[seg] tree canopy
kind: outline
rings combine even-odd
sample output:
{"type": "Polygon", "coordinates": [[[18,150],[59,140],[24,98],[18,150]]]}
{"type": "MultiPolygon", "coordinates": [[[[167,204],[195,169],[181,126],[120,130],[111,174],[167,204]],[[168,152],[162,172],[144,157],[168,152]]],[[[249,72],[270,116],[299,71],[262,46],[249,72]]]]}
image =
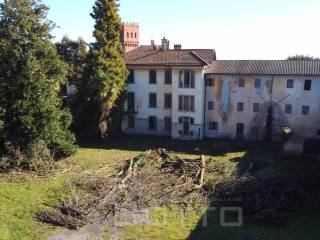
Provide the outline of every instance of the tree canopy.
{"type": "Polygon", "coordinates": [[[75,84],[83,77],[83,73],[85,66],[86,62],[87,50],[87,45],[85,41],[81,38],[80,37],[77,41],[71,40],[68,36],[64,36],[60,42],[55,43],[58,53],[63,61],[68,64],[68,84],[75,84]]]}
{"type": "Polygon", "coordinates": [[[286,59],[289,60],[294,60],[292,61],[297,60],[295,61],[302,60],[319,60],[319,58],[317,58],[307,55],[293,55],[295,56],[290,56],[286,59]]]}
{"type": "MultiPolygon", "coordinates": [[[[0,108],[2,108],[0,119],[3,123],[0,142],[4,145],[10,145],[16,153],[27,151],[30,146],[35,142],[40,141],[44,142],[48,148],[59,156],[67,156],[73,153],[75,149],[73,144],[75,140],[73,135],[69,130],[72,119],[68,109],[61,109],[61,101],[58,95],[60,91],[61,85],[66,83],[67,67],[60,59],[54,45],[51,41],[52,37],[50,33],[54,26],[52,22],[47,19],[47,15],[48,7],[37,0],[5,0],[0,5],[0,97],[0,108]]],[[[6,147],[1,146],[3,150],[6,147]]]]}
{"type": "Polygon", "coordinates": [[[123,57],[123,48],[120,40],[121,20],[118,13],[119,11],[119,5],[117,0],[97,0],[93,8],[92,17],[95,21],[94,31],[93,34],[96,40],[91,46],[88,57],[87,68],[86,75],[78,86],[79,99],[82,99],[82,106],[84,106],[84,114],[88,115],[88,111],[91,112],[90,119],[86,118],[85,123],[99,129],[98,130],[103,137],[108,131],[108,127],[110,114],[117,100],[124,90],[127,74],[126,66],[123,57]]]}

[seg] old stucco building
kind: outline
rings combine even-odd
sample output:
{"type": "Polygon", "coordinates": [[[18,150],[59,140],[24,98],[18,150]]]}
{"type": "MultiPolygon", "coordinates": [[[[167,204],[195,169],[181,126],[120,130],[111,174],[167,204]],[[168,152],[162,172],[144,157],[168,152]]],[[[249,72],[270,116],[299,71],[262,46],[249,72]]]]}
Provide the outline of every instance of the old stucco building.
{"type": "Polygon", "coordinates": [[[134,50],[127,53],[125,57],[130,74],[128,81],[128,100],[126,105],[127,115],[122,124],[123,131],[127,133],[131,133],[172,136],[173,138],[196,139],[200,139],[204,137],[204,110],[205,100],[203,94],[205,90],[204,77],[206,67],[210,65],[215,59],[215,54],[214,50],[206,49],[186,49],[182,50],[180,45],[175,45],[175,49],[169,49],[169,41],[164,38],[160,47],[153,44],[149,46],[141,46],[134,50]]]}
{"type": "Polygon", "coordinates": [[[266,135],[268,114],[272,115],[272,124],[271,128],[273,137],[277,139],[282,127],[290,127],[296,135],[308,138],[319,138],[320,132],[320,61],[280,61],[282,60],[262,61],[257,60],[253,61],[215,61],[210,65],[206,71],[206,78],[211,84],[206,89],[206,102],[214,102],[216,109],[206,111],[206,122],[209,123],[206,127],[206,136],[211,137],[217,137],[255,139],[263,139],[266,135]],[[215,129],[210,128],[210,123],[215,129]]]}
{"type": "Polygon", "coordinates": [[[170,136],[177,139],[202,139],[203,137],[220,138],[262,140],[269,134],[276,140],[282,127],[290,127],[295,134],[307,138],[320,138],[320,61],[217,61],[214,49],[182,49],[180,45],[175,45],[174,49],[170,49],[169,41],[164,38],[161,46],[154,45],[142,46],[126,53],[125,58],[130,74],[128,81],[128,100],[126,104],[127,114],[122,123],[122,128],[125,133],[134,134],[145,134],[170,136]]]}

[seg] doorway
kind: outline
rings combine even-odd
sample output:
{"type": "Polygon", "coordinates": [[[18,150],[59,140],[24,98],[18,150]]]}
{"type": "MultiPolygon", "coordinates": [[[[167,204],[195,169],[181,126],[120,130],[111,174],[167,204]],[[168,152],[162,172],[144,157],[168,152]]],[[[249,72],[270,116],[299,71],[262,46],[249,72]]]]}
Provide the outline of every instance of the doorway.
{"type": "Polygon", "coordinates": [[[190,122],[186,120],[184,120],[183,123],[183,135],[185,136],[189,136],[190,130],[190,122]]]}
{"type": "Polygon", "coordinates": [[[239,140],[243,140],[244,134],[244,124],[242,123],[237,123],[236,132],[236,139],[239,140]]]}
{"type": "Polygon", "coordinates": [[[193,126],[194,122],[194,119],[190,117],[180,117],[179,120],[179,122],[182,126],[182,136],[190,136],[190,131],[191,133],[190,129],[192,124],[193,126]]]}

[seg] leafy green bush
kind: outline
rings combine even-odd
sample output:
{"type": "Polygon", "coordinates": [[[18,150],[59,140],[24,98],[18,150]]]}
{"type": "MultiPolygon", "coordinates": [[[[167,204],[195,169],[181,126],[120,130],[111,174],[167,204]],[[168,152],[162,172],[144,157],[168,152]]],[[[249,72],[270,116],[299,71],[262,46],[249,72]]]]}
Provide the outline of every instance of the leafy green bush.
{"type": "Polygon", "coordinates": [[[4,143],[8,146],[0,146],[0,155],[5,156],[1,161],[4,169],[11,166],[29,169],[41,162],[51,162],[50,156],[61,157],[69,156],[75,152],[75,138],[69,129],[72,121],[71,115],[67,109],[63,108],[62,101],[59,96],[62,86],[67,82],[67,66],[59,57],[55,47],[52,43],[50,33],[55,25],[47,19],[48,8],[38,0],[28,0],[22,1],[8,0],[0,5],[0,91],[0,144],[4,143]]]}

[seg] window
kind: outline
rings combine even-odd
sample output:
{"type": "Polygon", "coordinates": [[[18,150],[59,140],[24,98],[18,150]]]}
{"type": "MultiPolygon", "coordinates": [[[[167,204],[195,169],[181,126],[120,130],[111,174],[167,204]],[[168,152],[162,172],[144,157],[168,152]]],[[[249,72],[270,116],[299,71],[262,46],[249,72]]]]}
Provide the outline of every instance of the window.
{"type": "Polygon", "coordinates": [[[294,86],[294,80],[290,79],[288,79],[287,82],[287,88],[293,88],[294,86]]]}
{"type": "Polygon", "coordinates": [[[308,105],[304,105],[302,106],[302,110],[301,114],[304,115],[308,115],[309,113],[309,106],[308,105]]]}
{"type": "Polygon", "coordinates": [[[195,74],[193,70],[183,70],[185,71],[180,71],[179,80],[179,87],[182,88],[195,88],[195,74]]]}
{"type": "Polygon", "coordinates": [[[245,79],[244,78],[240,78],[239,81],[239,87],[245,87],[245,79]]]}
{"type": "Polygon", "coordinates": [[[137,38],[137,33],[135,33],[135,38],[137,38]]]}
{"type": "Polygon", "coordinates": [[[167,109],[171,109],[172,107],[172,94],[165,94],[164,97],[164,108],[167,109]]]}
{"type": "Polygon", "coordinates": [[[253,103],[253,112],[260,112],[260,103],[253,103]]]}
{"type": "Polygon", "coordinates": [[[133,84],[135,82],[134,71],[135,70],[131,69],[130,68],[128,78],[128,82],[129,84],[133,84]]]}
{"type": "Polygon", "coordinates": [[[131,31],[131,38],[133,38],[133,33],[131,31]]]}
{"type": "Polygon", "coordinates": [[[254,87],[256,88],[260,88],[261,86],[261,79],[255,79],[254,82],[254,87]]]}
{"type": "Polygon", "coordinates": [[[193,96],[186,96],[180,95],[179,98],[179,110],[181,111],[185,111],[189,112],[194,111],[194,105],[195,97],[193,96]]]}
{"type": "Polygon", "coordinates": [[[128,128],[132,129],[135,128],[135,116],[133,115],[129,115],[128,118],[128,128]]]}
{"type": "Polygon", "coordinates": [[[285,107],[285,113],[287,114],[291,114],[292,112],[292,105],[290,104],[286,104],[285,107]]]}
{"type": "Polygon", "coordinates": [[[127,32],[127,38],[129,38],[129,32],[127,32]]]}
{"type": "Polygon", "coordinates": [[[208,104],[208,110],[214,110],[214,102],[213,101],[209,101],[208,104]]]}
{"type": "Polygon", "coordinates": [[[312,81],[310,80],[305,80],[304,85],[304,90],[309,91],[311,90],[311,85],[312,81]]]}
{"type": "Polygon", "coordinates": [[[128,111],[130,112],[134,112],[135,108],[135,96],[134,92],[128,92],[127,105],[128,103],[128,111]]]}
{"type": "Polygon", "coordinates": [[[150,70],[149,73],[149,84],[156,84],[157,82],[157,77],[156,70],[150,70]]]}
{"type": "Polygon", "coordinates": [[[149,107],[152,108],[157,108],[157,94],[155,93],[149,93],[149,107]]]}
{"type": "Polygon", "coordinates": [[[214,122],[209,122],[209,130],[218,130],[218,122],[212,121],[214,122]]]}
{"type": "Polygon", "coordinates": [[[194,125],[194,118],[190,117],[179,117],[179,124],[183,124],[184,122],[188,122],[191,124],[189,125],[194,125]]]}
{"type": "Polygon", "coordinates": [[[166,69],[165,72],[165,84],[167,85],[171,85],[172,83],[172,70],[170,69],[166,69]]]}
{"type": "Polygon", "coordinates": [[[237,110],[240,111],[244,111],[244,103],[240,102],[237,104],[237,110]]]}
{"type": "Polygon", "coordinates": [[[171,132],[172,126],[172,121],[171,117],[165,117],[164,121],[165,119],[165,131],[167,132],[171,132]]]}
{"type": "Polygon", "coordinates": [[[157,117],[155,116],[149,116],[149,130],[151,130],[155,131],[157,128],[157,117]]]}
{"type": "Polygon", "coordinates": [[[206,86],[215,86],[215,79],[213,78],[210,78],[206,79],[206,86]]]}

